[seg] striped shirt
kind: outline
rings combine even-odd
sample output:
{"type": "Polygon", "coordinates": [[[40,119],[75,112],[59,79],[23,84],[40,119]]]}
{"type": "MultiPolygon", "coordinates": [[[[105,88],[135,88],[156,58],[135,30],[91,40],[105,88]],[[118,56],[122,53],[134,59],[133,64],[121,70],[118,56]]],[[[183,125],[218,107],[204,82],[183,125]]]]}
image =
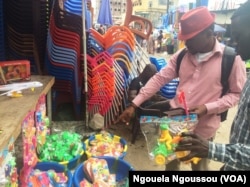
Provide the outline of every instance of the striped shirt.
{"type": "Polygon", "coordinates": [[[243,89],[239,103],[238,110],[231,127],[230,137],[229,144],[221,144],[217,143],[209,142],[209,151],[208,158],[217,161],[225,163],[224,170],[250,170],[250,77],[249,75],[247,81],[243,89]]]}

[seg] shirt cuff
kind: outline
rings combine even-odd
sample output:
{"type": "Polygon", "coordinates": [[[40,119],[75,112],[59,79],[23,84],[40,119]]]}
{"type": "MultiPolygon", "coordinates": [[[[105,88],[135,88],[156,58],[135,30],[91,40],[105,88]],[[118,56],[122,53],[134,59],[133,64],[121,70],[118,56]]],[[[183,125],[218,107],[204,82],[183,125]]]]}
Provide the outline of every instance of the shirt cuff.
{"type": "Polygon", "coordinates": [[[139,106],[144,102],[145,102],[144,98],[139,94],[132,100],[132,103],[136,105],[138,107],[139,106]]]}
{"type": "Polygon", "coordinates": [[[216,103],[207,103],[209,104],[205,104],[205,105],[207,109],[207,114],[213,114],[219,112],[217,111],[218,107],[216,103]]]}
{"type": "Polygon", "coordinates": [[[226,145],[224,144],[220,144],[212,142],[209,142],[209,147],[208,158],[215,161],[224,162],[225,158],[226,149],[226,145]]]}

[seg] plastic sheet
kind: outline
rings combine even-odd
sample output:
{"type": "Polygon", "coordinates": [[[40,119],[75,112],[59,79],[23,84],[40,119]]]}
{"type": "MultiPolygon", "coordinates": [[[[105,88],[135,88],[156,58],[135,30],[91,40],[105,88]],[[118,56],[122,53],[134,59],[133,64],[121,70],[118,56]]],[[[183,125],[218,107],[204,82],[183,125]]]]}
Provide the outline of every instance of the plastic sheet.
{"type": "Polygon", "coordinates": [[[153,116],[141,116],[140,120],[140,124],[141,130],[146,140],[149,155],[149,159],[155,162],[159,165],[166,164],[171,161],[179,157],[184,156],[188,152],[182,152],[180,153],[174,152],[174,148],[178,145],[178,141],[180,140],[180,133],[186,131],[193,131],[198,122],[198,118],[196,114],[190,114],[188,115],[181,115],[170,117],[163,117],[161,118],[153,116]]]}

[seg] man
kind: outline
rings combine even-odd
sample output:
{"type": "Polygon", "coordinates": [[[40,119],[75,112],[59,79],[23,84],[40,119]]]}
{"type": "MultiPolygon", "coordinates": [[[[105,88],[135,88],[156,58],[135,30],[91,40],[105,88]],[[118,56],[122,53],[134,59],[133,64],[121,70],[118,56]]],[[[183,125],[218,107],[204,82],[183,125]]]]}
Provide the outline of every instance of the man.
{"type": "Polygon", "coordinates": [[[102,35],[106,33],[105,32],[103,25],[100,25],[100,26],[97,31],[102,35]]]}
{"type": "MultiPolygon", "coordinates": [[[[129,122],[129,120],[133,115],[135,109],[148,99],[164,85],[175,78],[179,77],[179,84],[177,88],[176,95],[170,102],[171,108],[183,107],[182,103],[179,102],[178,97],[178,93],[183,91],[185,94],[186,101],[190,111],[198,114],[199,121],[194,131],[194,133],[206,139],[213,139],[220,124],[221,119],[219,114],[238,103],[240,95],[246,79],[246,72],[245,65],[240,56],[236,56],[229,79],[229,92],[222,97],[221,96],[223,86],[220,81],[221,77],[221,66],[223,51],[225,46],[218,42],[214,36],[214,15],[210,13],[206,7],[198,7],[198,8],[191,10],[182,16],[180,21],[181,29],[178,35],[179,39],[185,41],[187,52],[184,56],[178,73],[176,70],[176,64],[177,58],[180,52],[173,54],[166,67],[162,68],[160,72],[153,76],[141,90],[139,94],[135,98],[129,107],[119,116],[118,121],[125,122],[129,122]]],[[[198,164],[192,164],[192,170],[208,170],[209,159],[201,159],[198,164]]],[[[165,166],[167,170],[179,170],[180,163],[176,159],[165,166]]]]}
{"type": "MultiPolygon", "coordinates": [[[[250,153],[250,90],[250,80],[249,75],[246,83],[242,92],[239,104],[237,113],[232,124],[230,136],[229,144],[225,144],[215,143],[206,140],[195,134],[191,133],[183,134],[183,139],[180,143],[176,150],[178,151],[187,150],[191,151],[189,155],[180,160],[188,160],[193,157],[208,158],[220,162],[225,163],[221,170],[250,170],[250,161],[249,157],[250,153]]],[[[232,37],[236,43],[236,50],[243,60],[247,60],[250,59],[250,25],[249,21],[250,17],[250,1],[248,1],[236,10],[231,18],[231,27],[232,37]]]]}
{"type": "Polygon", "coordinates": [[[157,38],[157,53],[160,53],[162,48],[163,32],[161,29],[159,32],[159,34],[157,38]]]}
{"type": "MultiPolygon", "coordinates": [[[[128,97],[129,102],[133,102],[131,101],[136,97],[140,90],[148,81],[151,77],[157,73],[157,69],[155,65],[151,63],[145,66],[143,70],[139,75],[139,76],[134,78],[131,82],[129,86],[128,97]]],[[[166,101],[167,99],[162,96],[161,96],[160,92],[157,92],[156,94],[149,99],[143,103],[143,107],[148,107],[156,102],[162,101],[166,101]]]]}
{"type": "Polygon", "coordinates": [[[148,54],[154,54],[155,48],[154,50],[155,43],[153,35],[153,32],[151,32],[151,33],[148,40],[147,45],[147,50],[148,54]]]}

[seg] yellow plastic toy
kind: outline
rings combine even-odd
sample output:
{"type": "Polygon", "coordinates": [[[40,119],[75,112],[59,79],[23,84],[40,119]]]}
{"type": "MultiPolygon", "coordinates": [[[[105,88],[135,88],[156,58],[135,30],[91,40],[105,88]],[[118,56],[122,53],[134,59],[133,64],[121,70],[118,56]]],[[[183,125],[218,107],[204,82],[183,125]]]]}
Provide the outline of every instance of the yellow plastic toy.
{"type": "Polygon", "coordinates": [[[161,125],[160,128],[161,128],[161,132],[160,139],[158,141],[162,143],[166,142],[165,143],[166,145],[168,150],[172,150],[172,137],[169,132],[168,127],[168,126],[166,123],[165,125],[161,125]]]}
{"type": "MultiPolygon", "coordinates": [[[[183,157],[189,154],[189,152],[187,151],[182,151],[176,152],[174,151],[174,147],[178,144],[181,139],[181,136],[179,135],[172,137],[172,136],[169,131],[169,127],[168,124],[161,124],[160,127],[161,132],[160,137],[158,140],[158,144],[157,145],[153,151],[154,159],[156,164],[161,165],[166,164],[166,160],[169,161],[171,161],[175,159],[183,157]]],[[[200,158],[195,157],[184,163],[188,163],[192,162],[195,164],[197,164],[199,162],[200,158]]]]}
{"type": "MultiPolygon", "coordinates": [[[[180,152],[175,152],[175,153],[177,157],[177,158],[181,158],[189,154],[189,152],[187,151],[178,151],[180,152]]],[[[187,163],[194,162],[192,163],[197,164],[201,159],[202,158],[194,157],[193,158],[189,160],[184,162],[184,163],[189,164],[187,163]]]]}

